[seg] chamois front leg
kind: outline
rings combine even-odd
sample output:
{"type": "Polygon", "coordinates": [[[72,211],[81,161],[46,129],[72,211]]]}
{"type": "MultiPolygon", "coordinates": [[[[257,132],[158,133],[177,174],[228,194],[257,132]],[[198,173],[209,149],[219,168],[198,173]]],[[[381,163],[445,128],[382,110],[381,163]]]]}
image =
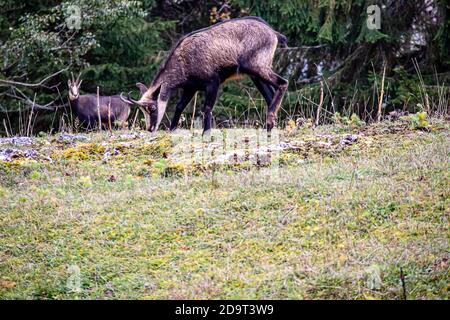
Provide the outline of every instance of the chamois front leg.
{"type": "Polygon", "coordinates": [[[218,95],[219,87],[219,81],[212,83],[207,86],[205,92],[205,102],[202,111],[204,115],[204,125],[203,136],[209,136],[211,131],[212,114],[212,110],[216,101],[218,95]]]}
{"type": "Polygon", "coordinates": [[[186,107],[192,99],[196,91],[192,89],[185,89],[181,98],[176,107],[175,111],[170,127],[170,131],[172,132],[176,130],[182,113],[186,107]]]}

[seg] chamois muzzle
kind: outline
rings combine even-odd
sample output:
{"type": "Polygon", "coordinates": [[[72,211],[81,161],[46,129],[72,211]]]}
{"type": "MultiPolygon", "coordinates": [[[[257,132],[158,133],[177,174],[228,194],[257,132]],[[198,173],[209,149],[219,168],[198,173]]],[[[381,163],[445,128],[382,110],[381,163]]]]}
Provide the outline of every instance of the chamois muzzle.
{"type": "Polygon", "coordinates": [[[149,112],[153,112],[157,110],[157,107],[155,103],[151,102],[143,102],[135,100],[131,97],[131,92],[129,92],[127,98],[125,98],[123,92],[120,95],[121,100],[129,104],[136,105],[142,107],[149,112]]]}

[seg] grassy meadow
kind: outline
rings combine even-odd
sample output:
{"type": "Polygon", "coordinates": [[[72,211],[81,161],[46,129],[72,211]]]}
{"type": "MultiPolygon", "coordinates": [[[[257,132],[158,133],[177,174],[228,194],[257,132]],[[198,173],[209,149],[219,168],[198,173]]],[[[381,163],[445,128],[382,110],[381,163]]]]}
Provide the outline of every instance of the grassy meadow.
{"type": "Polygon", "coordinates": [[[275,133],[269,140],[263,130],[243,129],[214,130],[210,139],[202,139],[198,129],[193,134],[185,129],[173,134],[160,132],[157,136],[141,131],[121,131],[80,134],[39,135],[36,139],[0,139],[0,299],[405,299],[448,299],[450,295],[449,250],[449,176],[450,128],[448,120],[431,119],[425,128],[417,128],[407,121],[383,122],[369,125],[335,124],[312,128],[308,123],[298,128],[293,124],[275,133]]]}

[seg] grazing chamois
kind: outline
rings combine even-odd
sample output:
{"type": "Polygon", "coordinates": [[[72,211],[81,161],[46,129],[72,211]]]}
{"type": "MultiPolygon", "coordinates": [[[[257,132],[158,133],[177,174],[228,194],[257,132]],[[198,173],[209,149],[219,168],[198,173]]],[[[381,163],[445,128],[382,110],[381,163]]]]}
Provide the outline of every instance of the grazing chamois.
{"type": "Polygon", "coordinates": [[[108,128],[111,123],[111,126],[118,123],[124,130],[127,126],[127,122],[130,112],[130,106],[131,105],[121,100],[120,95],[108,96],[99,96],[99,109],[98,107],[97,94],[92,94],[80,95],[79,90],[82,83],[79,79],[80,75],[75,80],[72,74],[72,80],[68,80],[70,106],[72,111],[81,123],[81,125],[88,129],[92,129],[98,126],[99,117],[103,127],[108,128]]]}
{"type": "Polygon", "coordinates": [[[147,130],[156,131],[165,112],[168,101],[172,92],[179,88],[183,89],[183,94],[176,107],[175,113],[171,123],[170,130],[175,130],[179,121],[181,114],[198,90],[205,92],[205,101],[202,111],[204,115],[204,134],[209,132],[211,126],[212,110],[217,98],[220,85],[229,79],[238,78],[242,75],[248,75],[267,102],[268,108],[266,123],[268,132],[274,127],[277,112],[288,86],[288,81],[275,73],[272,69],[273,58],[278,44],[286,45],[286,37],[273,29],[263,20],[257,17],[245,17],[225,21],[191,33],[181,38],[172,49],[156,75],[150,86],[142,95],[139,101],[121,96],[126,103],[135,103],[144,111],[147,130]]]}

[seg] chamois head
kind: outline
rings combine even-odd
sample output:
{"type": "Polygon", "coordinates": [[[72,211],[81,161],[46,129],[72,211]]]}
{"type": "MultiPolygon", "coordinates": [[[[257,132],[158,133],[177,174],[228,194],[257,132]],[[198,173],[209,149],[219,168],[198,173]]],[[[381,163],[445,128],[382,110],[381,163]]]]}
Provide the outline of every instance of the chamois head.
{"type": "Polygon", "coordinates": [[[125,98],[121,92],[121,99],[125,102],[139,106],[143,111],[150,115],[151,114],[157,110],[157,99],[151,98],[142,99],[146,94],[148,91],[148,87],[141,83],[136,83],[136,85],[139,89],[141,94],[141,99],[138,101],[131,98],[131,91],[128,95],[128,98],[125,98]]]}
{"type": "Polygon", "coordinates": [[[81,74],[80,73],[76,79],[75,79],[73,75],[73,73],[71,73],[71,81],[70,79],[68,80],[69,94],[69,99],[73,101],[74,100],[78,99],[79,95],[79,89],[81,85],[83,80],[81,80],[79,79],[81,74]]]}
{"type": "Polygon", "coordinates": [[[156,127],[156,125],[158,114],[157,109],[158,111],[157,99],[149,98],[151,99],[142,99],[148,92],[148,87],[141,83],[136,83],[136,85],[140,91],[141,95],[141,99],[139,101],[135,100],[131,97],[131,91],[126,99],[122,92],[120,96],[123,102],[125,102],[129,104],[138,106],[144,114],[146,122],[146,129],[152,131],[152,128],[156,127]]]}

